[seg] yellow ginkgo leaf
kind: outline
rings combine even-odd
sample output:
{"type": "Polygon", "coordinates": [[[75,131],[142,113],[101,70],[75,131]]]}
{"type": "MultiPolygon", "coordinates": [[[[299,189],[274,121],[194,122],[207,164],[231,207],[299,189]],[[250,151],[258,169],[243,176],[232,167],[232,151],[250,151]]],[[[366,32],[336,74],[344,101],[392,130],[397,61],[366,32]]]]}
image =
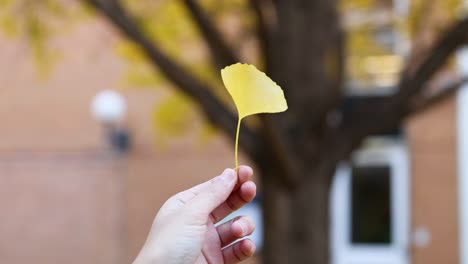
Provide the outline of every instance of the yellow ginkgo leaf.
{"type": "Polygon", "coordinates": [[[236,135],[235,148],[235,165],[238,169],[238,144],[241,119],[250,115],[261,113],[276,113],[285,111],[288,107],[282,89],[264,73],[260,71],[253,65],[237,63],[229,66],[221,70],[222,80],[229,93],[233,99],[237,109],[239,117],[236,135]]]}
{"type": "Polygon", "coordinates": [[[247,116],[259,113],[275,113],[287,110],[287,104],[282,89],[264,73],[260,71],[253,65],[237,63],[220,70],[224,84],[232,97],[237,108],[240,120],[241,119],[247,116]]]}

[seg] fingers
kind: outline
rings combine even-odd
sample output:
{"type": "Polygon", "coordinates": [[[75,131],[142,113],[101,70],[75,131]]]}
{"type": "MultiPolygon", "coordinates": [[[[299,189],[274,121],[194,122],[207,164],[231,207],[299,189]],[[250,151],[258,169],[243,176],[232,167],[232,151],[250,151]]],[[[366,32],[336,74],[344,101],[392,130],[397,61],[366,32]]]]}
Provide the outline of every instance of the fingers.
{"type": "Polygon", "coordinates": [[[221,247],[224,247],[230,244],[236,240],[252,234],[255,229],[255,225],[251,218],[244,216],[236,217],[231,220],[216,227],[219,236],[221,241],[221,247]]]}
{"type": "Polygon", "coordinates": [[[246,166],[239,166],[239,182],[237,185],[240,187],[232,193],[227,199],[227,200],[214,210],[211,215],[213,222],[217,223],[231,213],[237,210],[246,204],[252,201],[256,194],[256,186],[254,182],[248,180],[250,180],[253,174],[253,173],[251,168],[246,166]]]}
{"type": "MultiPolygon", "coordinates": [[[[211,184],[210,181],[205,182],[197,185],[191,188],[181,192],[177,194],[170,198],[177,199],[180,203],[185,204],[195,197],[204,190],[207,186],[211,184]]],[[[239,167],[238,180],[235,185],[234,190],[238,189],[241,184],[251,179],[251,178],[253,174],[253,170],[249,166],[241,165],[239,167]]],[[[225,171],[223,173],[227,171],[225,169],[225,171]]]]}
{"type": "Polygon", "coordinates": [[[163,209],[171,211],[176,210],[183,207],[183,206],[194,198],[203,191],[203,190],[208,188],[211,184],[211,183],[213,179],[209,181],[204,182],[184,191],[180,192],[173,196],[164,204],[163,209]]]}
{"type": "Polygon", "coordinates": [[[254,243],[250,239],[247,239],[240,241],[226,248],[222,251],[225,264],[233,264],[238,263],[250,257],[254,254],[256,248],[254,243]]]}
{"type": "Polygon", "coordinates": [[[250,180],[252,180],[251,179],[253,175],[253,171],[251,167],[244,165],[240,165],[238,168],[238,182],[235,187],[234,190],[238,189],[242,183],[244,183],[250,180]]]}
{"type": "Polygon", "coordinates": [[[225,201],[229,196],[232,192],[238,180],[236,172],[232,169],[226,169],[221,175],[197,187],[195,195],[191,200],[186,203],[187,209],[191,212],[200,215],[208,217],[212,211],[225,201]]]}
{"type": "Polygon", "coordinates": [[[213,222],[216,223],[220,221],[227,216],[233,212],[237,210],[246,204],[252,201],[256,194],[256,187],[255,183],[249,181],[243,184],[242,184],[240,188],[229,196],[227,200],[214,210],[211,215],[213,222]]]}

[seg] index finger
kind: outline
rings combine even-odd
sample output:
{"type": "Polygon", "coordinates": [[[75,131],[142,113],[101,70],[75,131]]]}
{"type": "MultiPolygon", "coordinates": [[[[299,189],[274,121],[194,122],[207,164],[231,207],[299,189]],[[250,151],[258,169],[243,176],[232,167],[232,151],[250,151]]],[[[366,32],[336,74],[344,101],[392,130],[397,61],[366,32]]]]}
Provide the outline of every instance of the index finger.
{"type": "Polygon", "coordinates": [[[217,223],[230,214],[243,206],[249,202],[255,197],[256,187],[254,183],[250,181],[253,175],[253,171],[250,167],[246,166],[239,166],[238,181],[235,187],[229,197],[211,213],[211,218],[213,223],[217,223]]]}

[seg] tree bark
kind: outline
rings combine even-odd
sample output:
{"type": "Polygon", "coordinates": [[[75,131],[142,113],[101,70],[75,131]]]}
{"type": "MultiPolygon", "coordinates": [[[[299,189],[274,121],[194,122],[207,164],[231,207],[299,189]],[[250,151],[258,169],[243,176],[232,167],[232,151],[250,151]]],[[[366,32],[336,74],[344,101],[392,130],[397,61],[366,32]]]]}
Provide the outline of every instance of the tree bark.
{"type": "Polygon", "coordinates": [[[289,247],[289,231],[291,218],[290,213],[290,195],[282,185],[277,181],[271,180],[275,175],[275,169],[272,167],[261,169],[260,173],[262,177],[261,185],[263,217],[264,229],[262,259],[263,263],[274,264],[280,264],[289,263],[288,258],[291,247],[289,247]]]}
{"type": "Polygon", "coordinates": [[[282,264],[286,263],[299,264],[325,264],[329,263],[330,256],[329,247],[330,243],[329,236],[329,197],[330,183],[334,173],[334,169],[323,169],[317,168],[312,171],[302,171],[309,177],[297,189],[290,191],[275,182],[272,178],[277,178],[274,174],[274,167],[260,171],[264,175],[262,183],[264,228],[263,263],[274,264],[282,264]]]}
{"type": "Polygon", "coordinates": [[[303,263],[326,264],[329,262],[329,215],[328,207],[329,201],[329,188],[328,179],[329,175],[318,175],[318,172],[308,181],[304,184],[300,186],[293,196],[291,207],[292,209],[291,216],[294,220],[291,226],[293,235],[291,243],[294,249],[291,263],[303,263]]]}
{"type": "MultiPolygon", "coordinates": [[[[272,48],[269,60],[268,74],[283,87],[290,107],[287,112],[270,118],[275,125],[274,130],[283,141],[287,151],[281,151],[282,155],[294,161],[294,175],[280,175],[289,170],[280,170],[278,162],[274,161],[265,166],[261,166],[264,222],[264,245],[262,254],[264,263],[273,264],[287,263],[300,264],[329,264],[329,195],[330,185],[337,159],[330,157],[323,157],[323,150],[332,146],[322,147],[326,136],[324,132],[326,113],[333,110],[341,99],[341,86],[337,84],[337,75],[341,74],[342,54],[342,46],[339,42],[341,33],[335,0],[326,1],[318,0],[275,0],[277,15],[277,25],[272,31],[272,48]],[[293,176],[295,185],[288,189],[277,179],[287,179],[293,176]]],[[[264,152],[273,152],[266,148],[264,152]]]]}

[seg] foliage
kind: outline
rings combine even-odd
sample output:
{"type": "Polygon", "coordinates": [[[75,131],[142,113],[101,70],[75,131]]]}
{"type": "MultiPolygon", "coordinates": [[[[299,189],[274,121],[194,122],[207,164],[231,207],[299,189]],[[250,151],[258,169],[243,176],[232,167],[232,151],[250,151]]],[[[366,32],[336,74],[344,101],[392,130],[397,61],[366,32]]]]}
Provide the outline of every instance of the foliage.
{"type": "Polygon", "coordinates": [[[60,54],[47,43],[52,37],[69,31],[72,26],[88,17],[89,11],[86,6],[68,1],[62,0],[44,0],[40,1],[30,0],[0,0],[0,29],[6,37],[25,39],[29,45],[30,51],[36,64],[38,65],[38,69],[43,76],[51,70],[53,65],[59,61],[60,54]]]}
{"type": "Polygon", "coordinates": [[[377,0],[342,0],[341,7],[348,35],[347,48],[349,81],[359,87],[367,87],[367,89],[374,89],[380,85],[385,86],[395,85],[405,60],[410,54],[412,45],[418,46],[420,51],[428,47],[441,31],[445,29],[457,16],[461,5],[460,0],[428,1],[420,0],[408,1],[408,6],[405,5],[406,1],[377,0]],[[389,41],[388,36],[393,36],[393,41],[389,41]],[[381,81],[379,85],[376,79],[381,81]]]}
{"type": "MultiPolygon", "coordinates": [[[[181,0],[161,0],[159,1],[125,1],[126,5],[137,21],[139,26],[150,39],[158,43],[159,47],[171,57],[188,69],[203,81],[209,83],[213,90],[225,103],[229,103],[229,96],[222,87],[217,71],[211,65],[208,55],[206,44],[201,38],[198,29],[188,14],[181,0]]],[[[188,98],[175,94],[170,96],[159,106],[155,107],[153,118],[154,127],[159,136],[167,139],[169,135],[173,136],[182,135],[184,131],[189,131],[196,127],[202,141],[212,134],[213,128],[208,123],[200,124],[193,122],[194,116],[185,114],[181,109],[187,109],[188,105],[194,106],[193,102],[188,104],[188,98]]],[[[127,61],[127,69],[123,81],[127,87],[134,87],[151,88],[172,86],[165,79],[161,72],[155,71],[153,67],[137,46],[127,40],[122,39],[116,46],[116,52],[127,61]]],[[[220,26],[224,25],[228,29],[226,35],[229,39],[234,40],[233,46],[238,46],[247,37],[242,30],[232,32],[231,23],[239,17],[245,18],[249,16],[246,0],[217,1],[206,0],[200,2],[220,26]]],[[[242,23],[233,28],[244,28],[253,24],[253,19],[241,19],[242,23]]]]}
{"type": "MultiPolygon", "coordinates": [[[[396,13],[388,12],[395,5],[393,0],[341,0],[340,7],[348,34],[347,43],[347,77],[352,86],[374,89],[380,85],[393,85],[402,67],[404,58],[409,52],[409,42],[422,37],[417,35],[429,30],[434,34],[439,32],[458,14],[460,0],[429,1],[413,0],[407,10],[404,8],[396,13]],[[408,44],[398,47],[384,39],[387,33],[397,35],[397,39],[408,44]]],[[[216,70],[210,63],[207,46],[181,0],[136,1],[125,0],[124,3],[144,33],[172,58],[176,60],[215,90],[215,94],[221,98],[224,103],[229,104],[229,97],[222,86],[216,70]]],[[[73,26],[89,17],[91,13],[89,7],[78,0],[0,0],[0,28],[6,37],[25,39],[41,74],[47,74],[59,60],[60,54],[48,42],[56,36],[69,32],[73,26]]],[[[263,64],[258,55],[249,43],[258,41],[254,27],[255,19],[247,0],[200,0],[201,4],[229,42],[239,54],[249,54],[243,60],[259,65],[263,64]]],[[[138,46],[123,38],[114,47],[116,54],[126,61],[126,69],[122,81],[123,87],[146,88],[170,87],[161,72],[155,70],[138,46]]],[[[180,111],[195,106],[186,98],[177,94],[172,94],[154,112],[154,124],[160,136],[165,137],[170,134],[179,135],[193,126],[192,115],[183,115],[180,111]]],[[[255,119],[248,122],[256,123],[255,119]]]]}

